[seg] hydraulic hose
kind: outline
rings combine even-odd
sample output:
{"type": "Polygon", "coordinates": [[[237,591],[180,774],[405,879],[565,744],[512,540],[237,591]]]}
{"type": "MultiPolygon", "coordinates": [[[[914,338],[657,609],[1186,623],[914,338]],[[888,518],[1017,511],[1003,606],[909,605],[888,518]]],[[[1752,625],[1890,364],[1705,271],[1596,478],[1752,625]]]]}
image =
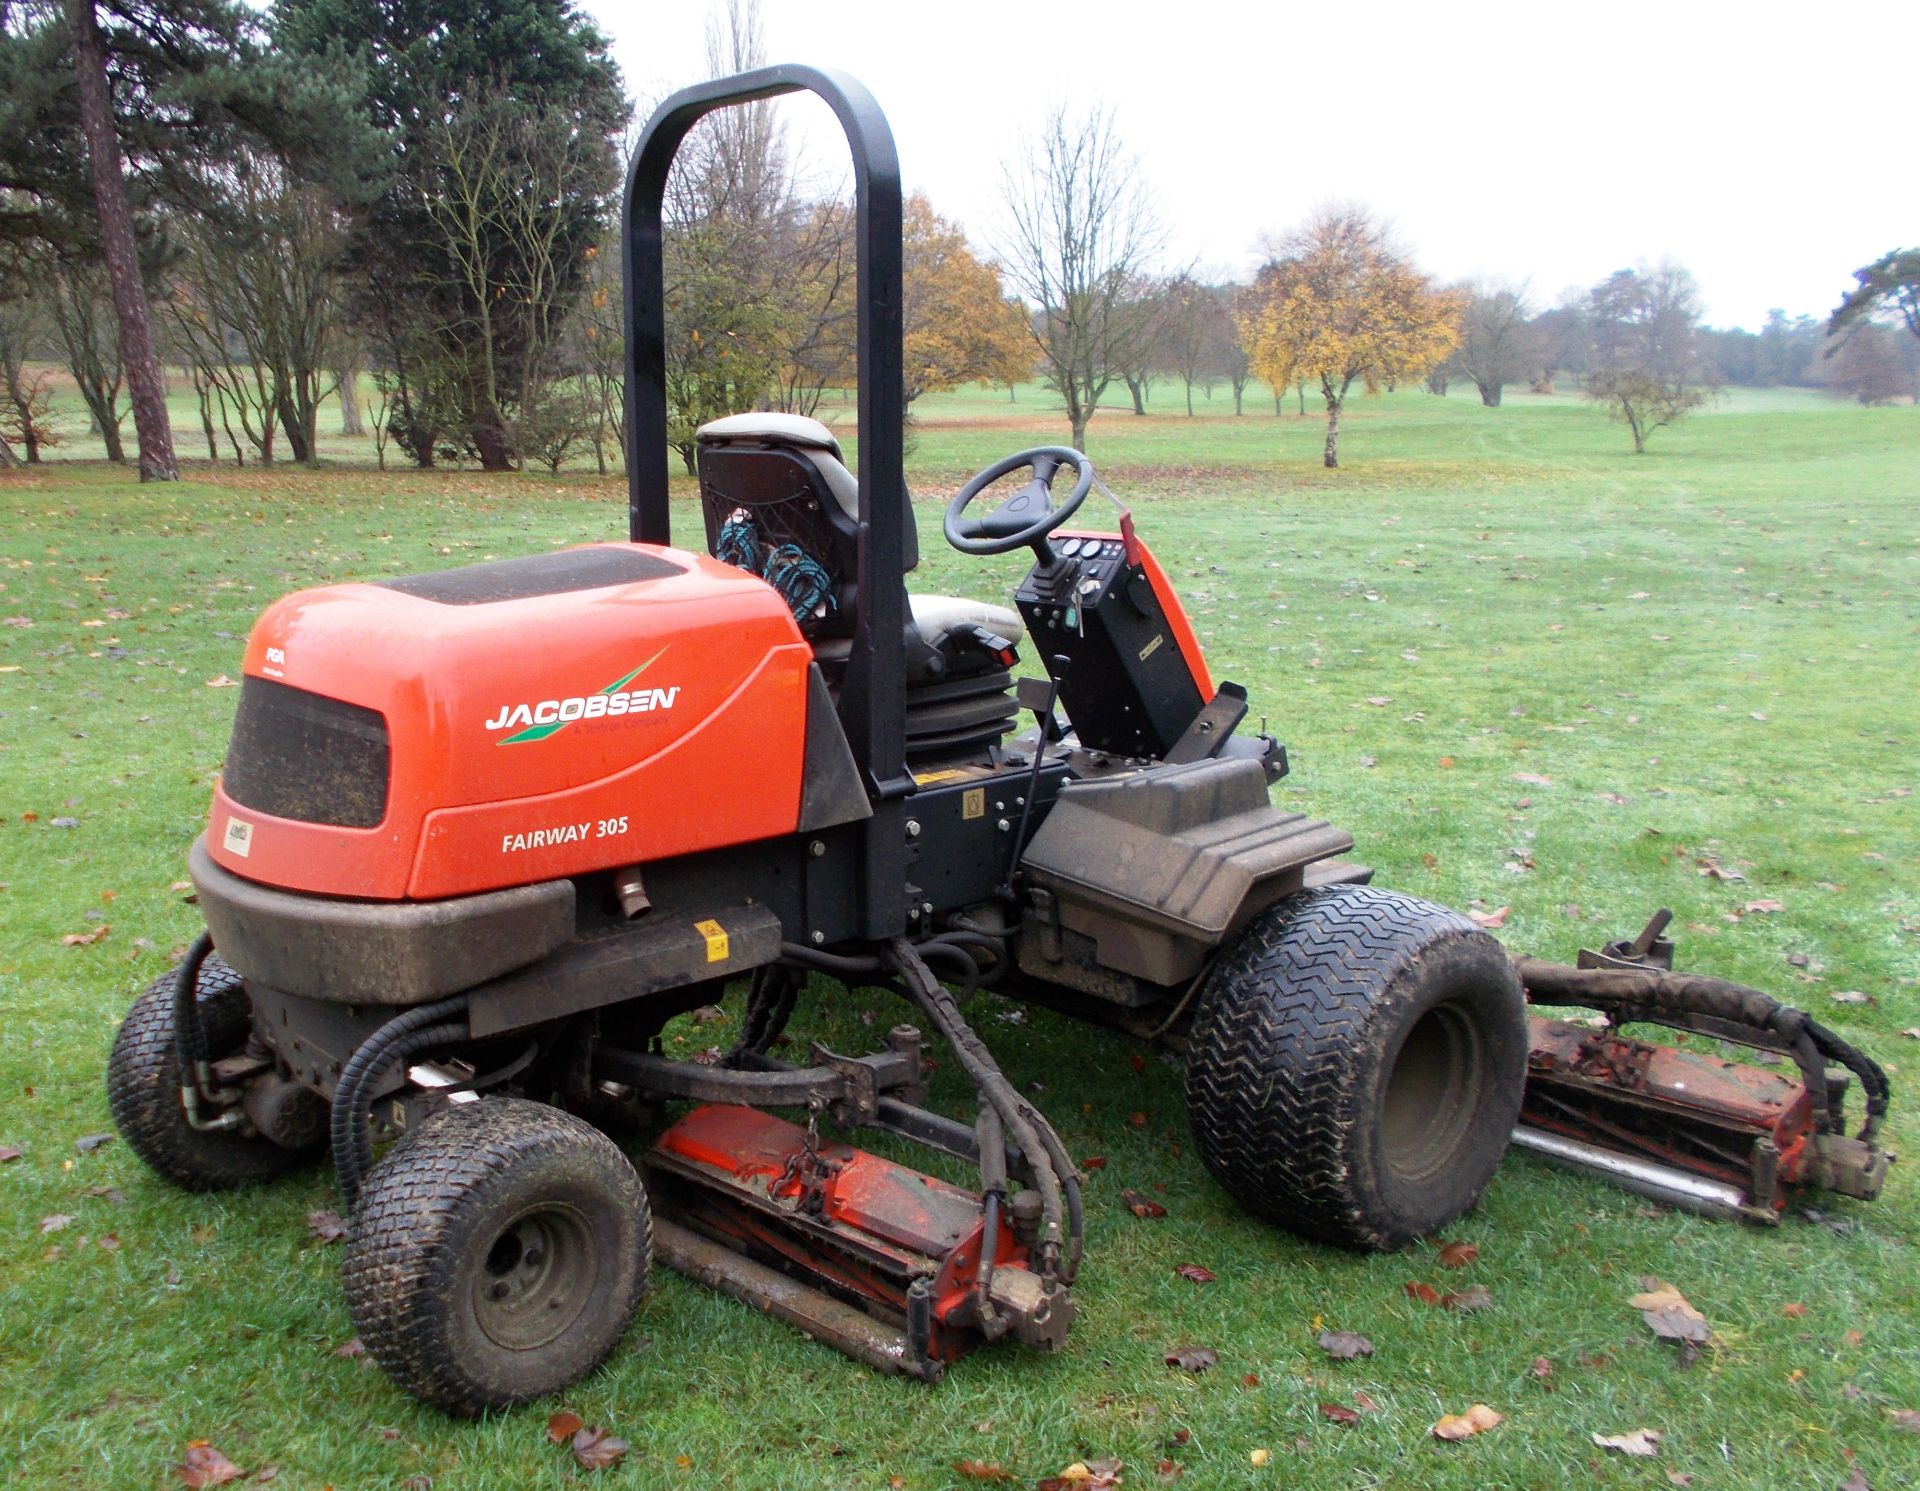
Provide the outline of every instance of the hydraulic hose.
{"type": "Polygon", "coordinates": [[[467,996],[462,994],[408,1009],[388,1021],[358,1046],[348,1060],[336,1085],[331,1113],[330,1136],[337,1181],[350,1214],[372,1162],[372,1139],[368,1127],[373,1085],[395,1060],[424,1047],[462,1038],[469,1032],[465,1016],[467,996]]]}
{"type": "Polygon", "coordinates": [[[1076,1172],[1064,1146],[1046,1119],[1021,1097],[961,1015],[952,994],[943,987],[913,945],[901,938],[888,944],[888,961],[900,975],[911,998],[921,1007],[953,1049],[984,1102],[993,1105],[1006,1130],[1024,1153],[1042,1204],[1042,1253],[1051,1256],[1064,1283],[1072,1283],[1084,1248],[1084,1217],[1076,1172]]]}
{"type": "Polygon", "coordinates": [[[1782,1004],[1758,990],[1728,981],[1648,967],[1583,969],[1525,957],[1514,957],[1515,970],[1530,998],[1539,1003],[1577,1005],[1598,1009],[1619,1024],[1692,1013],[1772,1034],[1786,1047],[1801,1070],[1819,1133],[1833,1133],[1836,1127],[1830,1110],[1825,1072],[1829,1061],[1843,1066],[1859,1079],[1865,1102],[1865,1121],[1858,1138],[1869,1142],[1877,1136],[1889,1103],[1890,1085],[1882,1067],[1803,1011],[1782,1004]]]}

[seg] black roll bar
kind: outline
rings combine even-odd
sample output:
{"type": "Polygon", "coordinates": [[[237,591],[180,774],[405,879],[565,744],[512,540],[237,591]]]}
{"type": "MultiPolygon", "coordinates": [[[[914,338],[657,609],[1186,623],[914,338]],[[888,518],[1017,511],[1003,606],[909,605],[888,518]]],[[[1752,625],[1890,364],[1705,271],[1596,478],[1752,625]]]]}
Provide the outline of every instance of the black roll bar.
{"type": "Polygon", "coordinates": [[[901,183],[893,135],[875,99],[861,83],[841,72],[784,64],[694,85],[672,95],[658,107],[640,137],[628,174],[623,207],[625,371],[629,530],[633,542],[670,543],[663,210],[670,165],[689,130],[710,111],[808,90],[831,106],[849,141],[856,187],[859,532],[856,579],[858,607],[838,713],[875,810],[866,830],[860,919],[864,936],[883,939],[904,932],[906,863],[903,799],[915,790],[904,755],[904,531],[905,515],[901,183]]]}

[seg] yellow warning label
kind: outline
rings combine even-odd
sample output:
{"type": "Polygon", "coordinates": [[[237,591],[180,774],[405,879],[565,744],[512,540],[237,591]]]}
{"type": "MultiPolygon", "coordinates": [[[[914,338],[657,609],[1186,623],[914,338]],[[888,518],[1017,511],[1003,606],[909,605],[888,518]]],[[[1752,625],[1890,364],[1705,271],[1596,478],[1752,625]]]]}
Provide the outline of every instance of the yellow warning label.
{"type": "Polygon", "coordinates": [[[986,812],[986,793],[983,787],[969,789],[963,793],[962,801],[963,819],[968,820],[983,818],[986,812]]]}
{"type": "Polygon", "coordinates": [[[1148,644],[1141,648],[1138,655],[1144,661],[1161,646],[1165,639],[1164,634],[1156,634],[1148,644]]]}
{"type": "Polygon", "coordinates": [[[707,919],[696,923],[694,928],[704,936],[706,944],[706,956],[709,963],[724,961],[728,959],[730,951],[728,933],[717,920],[707,919]]]}
{"type": "Polygon", "coordinates": [[[946,769],[931,772],[914,774],[914,781],[922,787],[962,778],[967,775],[966,771],[959,769],[946,769]]]}

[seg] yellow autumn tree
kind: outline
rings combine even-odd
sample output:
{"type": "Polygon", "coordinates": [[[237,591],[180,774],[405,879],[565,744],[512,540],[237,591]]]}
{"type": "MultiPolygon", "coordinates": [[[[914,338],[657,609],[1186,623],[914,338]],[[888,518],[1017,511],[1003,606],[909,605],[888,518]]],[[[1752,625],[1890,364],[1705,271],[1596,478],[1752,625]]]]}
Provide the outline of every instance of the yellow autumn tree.
{"type": "Polygon", "coordinates": [[[1003,292],[999,271],[972,254],[962,228],[937,214],[925,196],[917,193],[905,202],[903,217],[904,366],[907,399],[971,382],[1010,383],[1024,379],[1031,372],[1032,352],[1022,307],[1003,292]]]}
{"type": "Polygon", "coordinates": [[[1424,376],[1457,346],[1464,299],[1457,293],[1437,290],[1395,249],[1383,227],[1364,208],[1342,207],[1323,210],[1286,237],[1260,273],[1238,324],[1252,370],[1277,390],[1303,377],[1318,381],[1327,412],[1324,465],[1336,468],[1339,417],[1348,393],[1357,381],[1370,392],[1424,376]]]}

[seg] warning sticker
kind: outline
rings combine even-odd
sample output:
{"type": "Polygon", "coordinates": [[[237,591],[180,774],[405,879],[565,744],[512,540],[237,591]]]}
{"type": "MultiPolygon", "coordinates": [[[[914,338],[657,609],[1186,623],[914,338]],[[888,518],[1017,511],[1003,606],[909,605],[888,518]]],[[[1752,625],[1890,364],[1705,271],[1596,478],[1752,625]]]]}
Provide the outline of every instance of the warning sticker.
{"type": "Polygon", "coordinates": [[[224,832],[223,845],[226,851],[238,857],[249,857],[253,827],[249,822],[230,816],[224,832]]]}
{"type": "Polygon", "coordinates": [[[695,929],[704,937],[706,944],[706,958],[709,963],[725,961],[729,956],[729,940],[727,932],[717,920],[708,919],[695,923],[695,929]]]}
{"type": "Polygon", "coordinates": [[[963,820],[972,820],[984,817],[986,810],[986,793],[984,787],[967,789],[962,796],[962,812],[963,820]]]}

